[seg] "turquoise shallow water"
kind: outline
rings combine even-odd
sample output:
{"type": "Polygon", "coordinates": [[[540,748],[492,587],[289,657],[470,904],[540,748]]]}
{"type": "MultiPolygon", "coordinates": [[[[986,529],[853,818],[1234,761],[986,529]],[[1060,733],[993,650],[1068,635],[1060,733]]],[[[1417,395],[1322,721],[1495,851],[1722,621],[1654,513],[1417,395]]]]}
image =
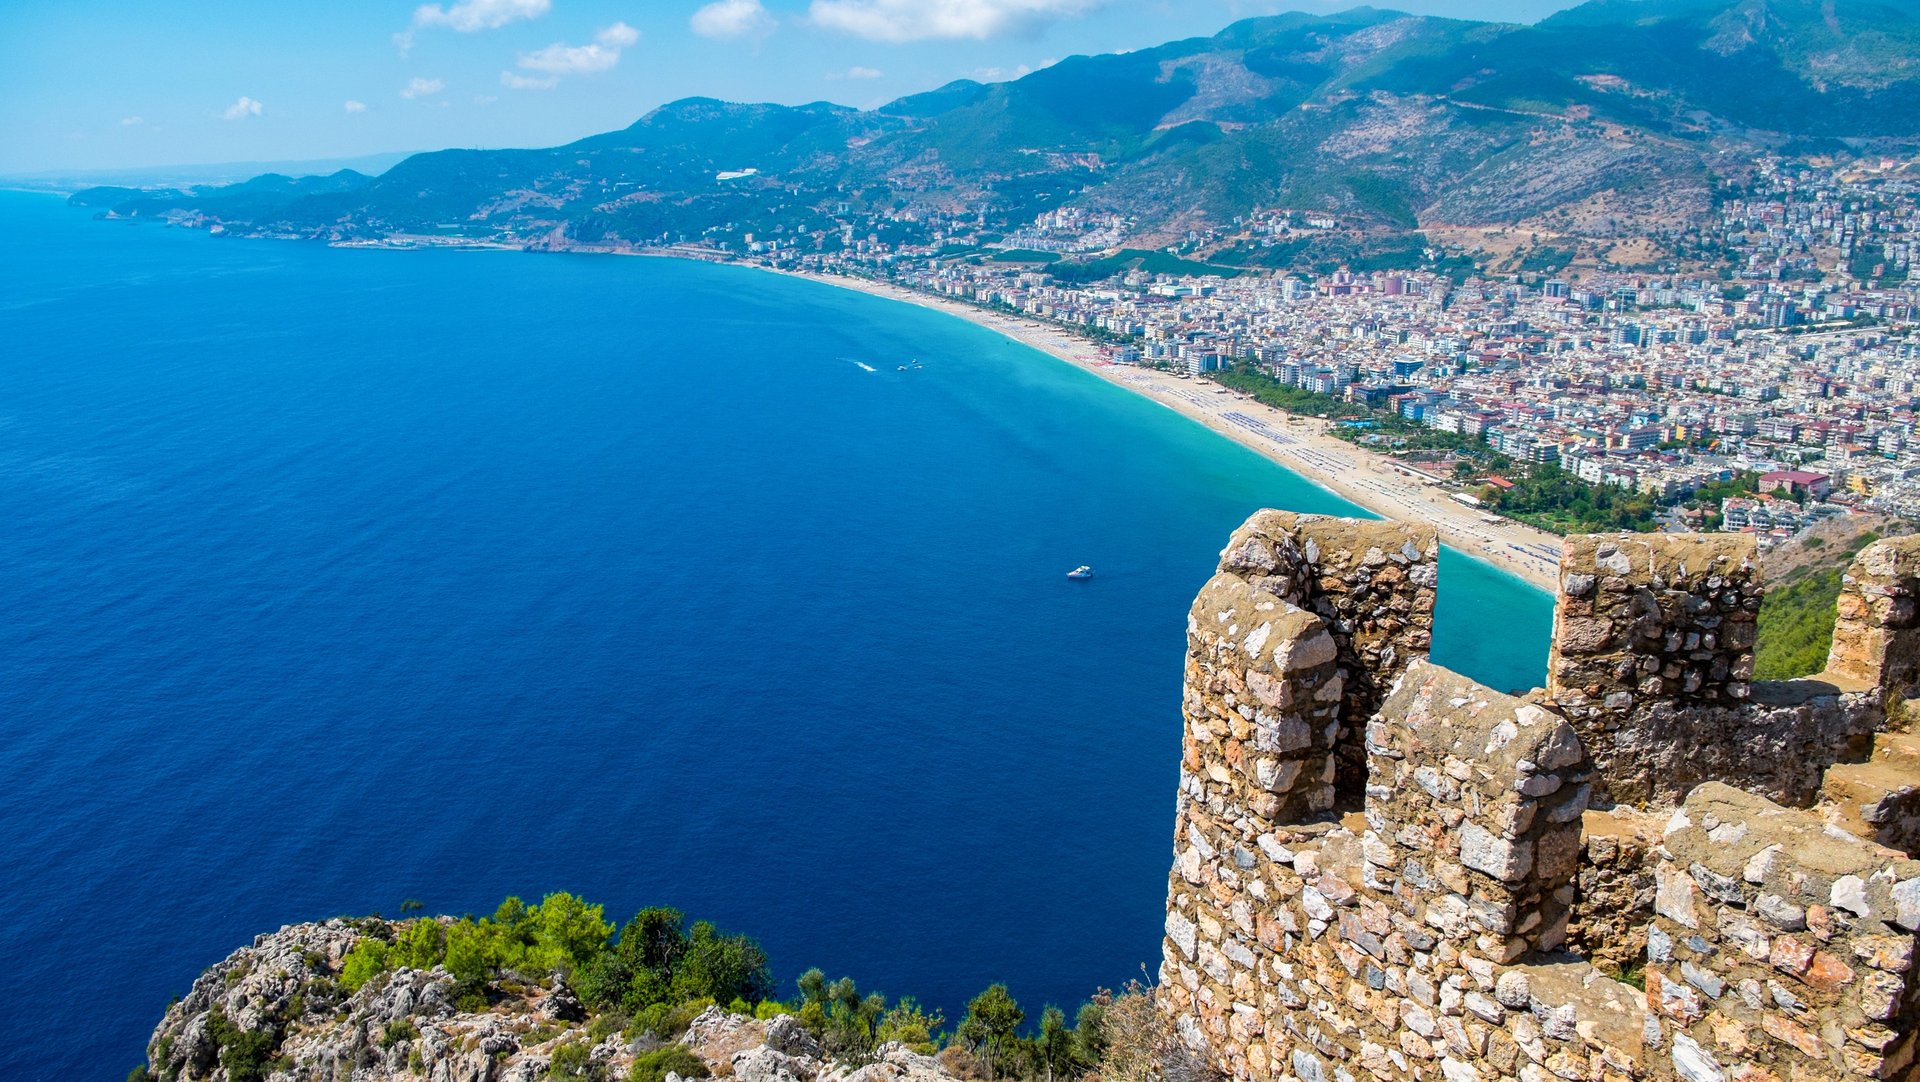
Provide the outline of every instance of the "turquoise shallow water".
{"type": "MultiPolygon", "coordinates": [[[[1230,530],[1260,505],[1350,513],[1342,501],[1170,412],[968,323],[910,306],[739,269],[662,261],[516,254],[348,252],[95,221],[46,197],[0,194],[0,648],[0,949],[26,996],[19,1039],[0,1047],[0,1079],[120,1078],[170,995],[254,933],[306,918],[395,909],[411,896],[442,912],[489,909],[502,895],[568,888],[607,903],[617,919],[643,904],[670,903],[763,939],[783,985],[809,964],[948,1007],[998,979],[1033,1009],[1128,980],[1156,956],[1178,752],[1184,613],[1230,530]],[[1062,578],[1082,561],[1101,571],[1091,584],[1062,578]]],[[[1449,553],[1443,557],[1438,659],[1504,689],[1539,682],[1550,602],[1516,579],[1449,553]]]]}

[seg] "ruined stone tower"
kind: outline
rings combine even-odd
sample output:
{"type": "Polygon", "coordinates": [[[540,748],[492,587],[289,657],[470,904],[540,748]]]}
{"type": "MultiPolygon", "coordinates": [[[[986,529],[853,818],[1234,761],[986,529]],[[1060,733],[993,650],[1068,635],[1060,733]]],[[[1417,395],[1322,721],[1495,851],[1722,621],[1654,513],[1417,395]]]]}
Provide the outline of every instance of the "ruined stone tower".
{"type": "Polygon", "coordinates": [[[1920,902],[1920,739],[1902,733],[1906,694],[1920,677],[1920,540],[1882,541],[1862,553],[1846,577],[1827,673],[1772,685],[1750,680],[1762,586],[1750,538],[1597,535],[1567,540],[1547,687],[1514,699],[1428,661],[1439,552],[1431,529],[1263,511],[1235,533],[1190,614],[1182,769],[1158,1001],[1189,1046],[1232,1079],[1265,1082],[1640,1080],[1791,1082],[1851,1078],[1920,1079],[1915,1053],[1920,991],[1914,968],[1920,902]]]}

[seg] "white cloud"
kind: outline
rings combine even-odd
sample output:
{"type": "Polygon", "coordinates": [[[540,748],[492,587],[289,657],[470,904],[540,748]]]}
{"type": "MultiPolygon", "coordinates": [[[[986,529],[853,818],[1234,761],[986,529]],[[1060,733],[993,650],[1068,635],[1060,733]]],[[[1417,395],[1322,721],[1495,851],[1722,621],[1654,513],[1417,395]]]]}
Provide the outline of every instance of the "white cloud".
{"type": "Polygon", "coordinates": [[[356,100],[348,100],[344,103],[343,108],[346,113],[353,114],[361,113],[366,110],[366,106],[363,102],[356,100]]]}
{"type": "Polygon", "coordinates": [[[412,23],[414,28],[447,27],[459,32],[468,33],[499,28],[513,22],[538,18],[550,10],[552,0],[461,0],[445,7],[438,4],[423,4],[414,11],[412,23]]]}
{"type": "Polygon", "coordinates": [[[775,22],[759,0],[716,0],[698,9],[690,18],[689,24],[694,33],[708,38],[731,39],[750,37],[763,37],[774,30],[775,22]]]}
{"type": "Polygon", "coordinates": [[[814,24],[873,40],[898,43],[930,39],[985,39],[1036,27],[1047,22],[1088,14],[1103,4],[1104,0],[811,0],[808,16],[814,24]]]}
{"type": "Polygon", "coordinates": [[[843,72],[831,73],[826,77],[830,80],[867,80],[883,78],[884,74],[881,70],[869,67],[854,66],[843,72]]]}
{"type": "Polygon", "coordinates": [[[516,21],[531,20],[545,15],[551,9],[551,0],[461,0],[445,6],[435,3],[423,4],[415,9],[409,28],[393,36],[394,43],[403,54],[411,50],[416,30],[435,27],[446,27],[461,33],[470,33],[499,28],[516,21]]]}
{"type": "Polygon", "coordinates": [[[578,46],[555,43],[535,52],[519,54],[517,63],[520,68],[547,73],[552,76],[587,74],[608,70],[618,63],[622,50],[639,42],[639,32],[623,22],[618,22],[597,32],[594,43],[578,46]]]}
{"type": "Polygon", "coordinates": [[[143,117],[135,115],[124,117],[119,121],[120,126],[125,127],[133,127],[143,125],[145,122],[143,117]]]}
{"type": "Polygon", "coordinates": [[[446,88],[443,80],[436,78],[431,79],[415,76],[400,92],[400,96],[410,100],[438,94],[446,88]]]}
{"type": "Polygon", "coordinates": [[[1057,59],[1048,59],[1035,64],[1021,64],[1013,68],[995,67],[975,68],[967,77],[980,82],[997,82],[1018,80],[1036,71],[1049,67],[1058,62],[1057,59]]]}
{"type": "Polygon", "coordinates": [[[222,119],[230,121],[238,120],[250,116],[262,116],[263,108],[262,103],[248,96],[243,95],[221,113],[222,119]]]}
{"type": "Polygon", "coordinates": [[[503,87],[516,90],[549,90],[557,86],[559,79],[555,77],[527,77],[511,71],[501,71],[500,82],[503,87]]]}

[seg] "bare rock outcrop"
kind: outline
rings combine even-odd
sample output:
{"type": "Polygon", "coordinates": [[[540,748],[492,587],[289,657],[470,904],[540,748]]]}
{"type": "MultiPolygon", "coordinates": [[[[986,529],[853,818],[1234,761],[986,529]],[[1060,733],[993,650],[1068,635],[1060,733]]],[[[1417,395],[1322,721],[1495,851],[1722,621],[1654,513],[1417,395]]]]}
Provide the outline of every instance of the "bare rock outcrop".
{"type": "MultiPolygon", "coordinates": [[[[204,972],[187,995],[170,1007],[148,1045],[147,1077],[173,1082],[400,1082],[543,1082],[548,1078],[603,1082],[625,1082],[638,1059],[664,1045],[654,1033],[621,1033],[620,1018],[598,1015],[557,975],[500,974],[477,992],[441,967],[383,972],[349,994],[339,982],[346,956],[366,936],[392,939],[401,922],[336,920],[287,927],[256,940],[204,972]],[[564,1047],[568,1066],[557,1072],[554,1060],[564,1047]]],[[[694,1019],[677,1042],[718,1076],[732,1076],[746,1082],[941,1082],[953,1077],[935,1060],[895,1044],[881,1045],[870,1061],[836,1062],[796,1019],[785,1014],[764,1020],[711,1007],[694,1019]]]]}

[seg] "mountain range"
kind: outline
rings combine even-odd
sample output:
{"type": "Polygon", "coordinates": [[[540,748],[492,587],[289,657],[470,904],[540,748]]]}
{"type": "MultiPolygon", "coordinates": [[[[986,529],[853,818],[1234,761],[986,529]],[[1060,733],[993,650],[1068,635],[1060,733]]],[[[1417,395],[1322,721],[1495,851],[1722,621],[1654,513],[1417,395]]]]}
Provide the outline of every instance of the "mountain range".
{"type": "Polygon", "coordinates": [[[75,200],[130,215],[172,214],[255,234],[347,239],[426,233],[484,237],[540,246],[636,245],[726,235],[840,236],[850,220],[912,240],[916,223],[946,215],[1004,231],[1062,205],[1131,218],[1139,234],[1167,241],[1262,207],[1328,211],[1379,232],[1516,225],[1599,237],[1683,229],[1709,210],[1717,181],[1741,175],[1759,155],[1910,154],[1920,139],[1920,8],[1904,0],[1595,0],[1530,26],[1427,17],[1363,7],[1333,15],[1292,14],[1243,20],[1217,34],[1119,55],[1075,56],[1011,82],[958,82],[868,111],[826,103],[790,106],[687,99],[658,108],[628,127],[551,149],[442,151],[411,156],[376,178],[346,170],[326,177],[265,176],[236,186],[157,192],[91,189],[75,200]]]}

